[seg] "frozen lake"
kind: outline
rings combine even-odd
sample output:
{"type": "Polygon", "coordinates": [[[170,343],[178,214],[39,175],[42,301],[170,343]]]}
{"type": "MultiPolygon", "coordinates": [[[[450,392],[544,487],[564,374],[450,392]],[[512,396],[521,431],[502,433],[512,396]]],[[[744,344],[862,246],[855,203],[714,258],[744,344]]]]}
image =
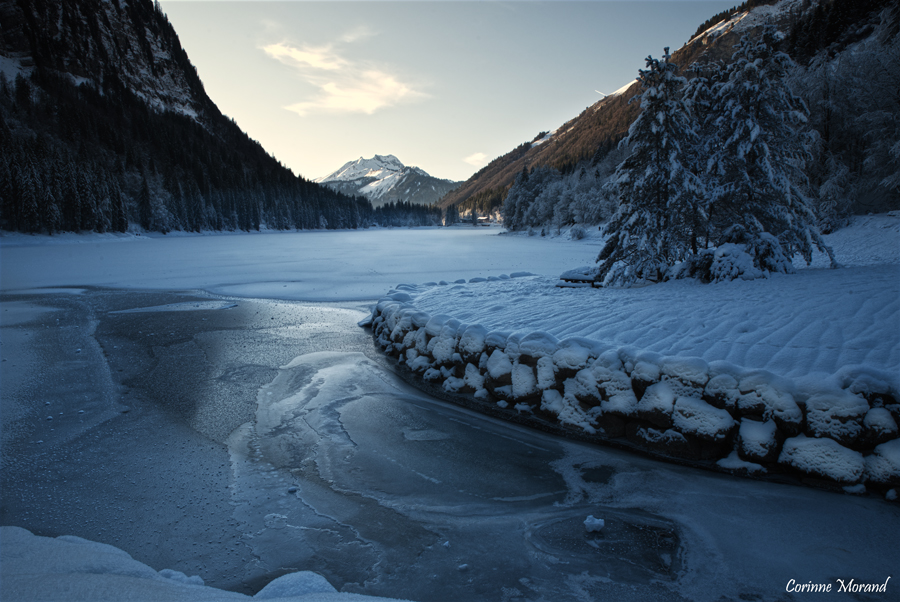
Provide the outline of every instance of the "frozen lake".
{"type": "Polygon", "coordinates": [[[304,569],[321,572],[338,590],[418,600],[782,600],[789,582],[883,582],[895,569],[895,534],[900,531],[898,507],[882,500],[722,476],[565,440],[491,419],[430,398],[400,381],[356,322],[365,315],[370,301],[398,282],[468,278],[522,270],[549,275],[591,260],[597,248],[577,243],[460,232],[401,231],[192,237],[2,246],[2,456],[0,524],[21,526],[41,535],[71,534],[119,547],[158,570],[168,568],[203,577],[208,585],[250,594],[283,573],[304,569]],[[406,273],[391,249],[378,247],[399,237],[408,239],[398,247],[418,272],[406,273]],[[604,530],[591,532],[583,525],[589,515],[606,520],[604,530]],[[383,272],[371,272],[380,257],[383,272]]]}
{"type": "Polygon", "coordinates": [[[596,242],[499,235],[499,227],[451,228],[251,233],[247,234],[115,236],[63,234],[49,238],[45,236],[9,235],[0,240],[0,291],[42,287],[95,285],[107,287],[176,290],[200,289],[225,295],[314,301],[372,300],[380,298],[389,288],[403,282],[420,283],[432,280],[453,280],[492,276],[525,270],[541,274],[557,275],[573,266],[593,262],[600,248],[596,242]]]}

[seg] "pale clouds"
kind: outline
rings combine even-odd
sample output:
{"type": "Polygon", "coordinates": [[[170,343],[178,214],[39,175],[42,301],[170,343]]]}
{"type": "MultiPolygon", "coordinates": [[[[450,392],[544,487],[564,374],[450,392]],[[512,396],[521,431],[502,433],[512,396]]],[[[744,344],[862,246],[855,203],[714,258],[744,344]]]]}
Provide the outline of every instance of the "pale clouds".
{"type": "Polygon", "coordinates": [[[290,46],[284,43],[266,45],[263,49],[268,55],[285,64],[299,69],[310,68],[318,70],[335,71],[346,67],[348,63],[343,59],[332,52],[330,47],[322,47],[318,48],[305,46],[301,49],[290,46]]]}
{"type": "Polygon", "coordinates": [[[347,43],[351,43],[371,37],[376,34],[368,27],[363,25],[355,28],[342,35],[340,38],[341,41],[347,43]]]}
{"type": "MultiPolygon", "coordinates": [[[[299,48],[284,42],[265,46],[261,49],[271,57],[296,70],[301,79],[318,89],[318,93],[311,98],[283,108],[304,116],[315,113],[361,113],[370,115],[381,109],[424,98],[426,94],[413,88],[413,84],[402,81],[384,67],[376,68],[364,62],[348,59],[331,44],[317,47],[305,45],[299,48]]],[[[375,35],[367,28],[357,28],[341,36],[340,43],[350,44],[375,35]]]]}
{"type": "Polygon", "coordinates": [[[477,152],[463,159],[464,162],[473,166],[477,167],[486,164],[487,155],[481,152],[477,152]]]}
{"type": "Polygon", "coordinates": [[[338,112],[355,112],[371,114],[382,108],[395,105],[405,100],[410,100],[422,95],[388,74],[378,71],[365,71],[342,83],[330,81],[321,85],[322,94],[312,100],[294,104],[284,108],[303,116],[317,111],[338,112]]]}

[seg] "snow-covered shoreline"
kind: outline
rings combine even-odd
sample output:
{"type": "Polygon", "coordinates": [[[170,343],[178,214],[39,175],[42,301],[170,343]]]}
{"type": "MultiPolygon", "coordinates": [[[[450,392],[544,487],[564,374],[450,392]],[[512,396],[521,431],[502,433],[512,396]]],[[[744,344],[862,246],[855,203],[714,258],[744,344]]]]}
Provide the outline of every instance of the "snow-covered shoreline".
{"type": "Polygon", "coordinates": [[[370,321],[376,341],[385,351],[427,381],[441,385],[447,393],[468,395],[496,406],[528,423],[528,415],[581,430],[579,437],[602,443],[617,440],[664,458],[715,463],[720,470],[747,475],[794,473],[851,487],[864,484],[896,499],[896,487],[900,487],[899,391],[887,373],[864,369],[844,371],[812,389],[763,370],[749,370],[723,361],[708,363],[698,358],[682,358],[607,346],[582,338],[558,339],[544,332],[526,334],[489,331],[481,325],[466,325],[447,315],[432,316],[416,308],[412,297],[400,286],[377,304],[370,321]]]}
{"type": "Polygon", "coordinates": [[[451,394],[463,394],[512,414],[554,422],[601,442],[616,440],[661,456],[714,463],[720,470],[753,475],[792,473],[853,487],[863,484],[884,491],[900,486],[900,377],[900,303],[896,238],[899,221],[896,216],[867,216],[829,238],[849,267],[841,270],[812,269],[763,281],[708,285],[674,282],[641,289],[595,290],[555,289],[552,280],[525,273],[418,285],[397,285],[376,305],[370,321],[377,344],[413,372],[451,394]]]}

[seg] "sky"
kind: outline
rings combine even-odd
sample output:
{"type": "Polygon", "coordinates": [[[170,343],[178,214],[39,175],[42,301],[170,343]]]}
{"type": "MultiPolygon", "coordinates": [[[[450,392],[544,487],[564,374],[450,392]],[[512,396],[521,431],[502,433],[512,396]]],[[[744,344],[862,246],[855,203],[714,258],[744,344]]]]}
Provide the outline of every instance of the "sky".
{"type": "Polygon", "coordinates": [[[465,180],[491,160],[579,115],[586,107],[634,80],[648,55],[661,56],[664,47],[682,47],[706,19],[734,5],[737,0],[540,2],[536,1],[351,1],[159,0],[209,93],[219,109],[293,172],[309,179],[321,178],[357,158],[393,154],[405,164],[417,166],[439,178],[465,180]]]}

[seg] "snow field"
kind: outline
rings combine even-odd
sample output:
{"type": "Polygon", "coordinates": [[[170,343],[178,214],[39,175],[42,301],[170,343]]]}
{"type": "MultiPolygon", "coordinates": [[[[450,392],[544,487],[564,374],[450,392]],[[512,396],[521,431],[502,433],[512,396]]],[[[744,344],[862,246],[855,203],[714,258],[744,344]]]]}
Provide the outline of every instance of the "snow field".
{"type": "Polygon", "coordinates": [[[590,440],[619,442],[662,456],[715,464],[719,469],[740,474],[789,473],[848,486],[864,484],[877,489],[900,487],[898,428],[900,421],[900,281],[898,277],[900,219],[895,215],[862,217],[827,239],[847,269],[800,269],[798,274],[755,281],[707,285],[680,281],[636,289],[558,289],[550,279],[523,273],[437,284],[399,285],[375,306],[370,322],[377,344],[407,367],[452,394],[471,395],[521,419],[550,422],[590,440]]]}

